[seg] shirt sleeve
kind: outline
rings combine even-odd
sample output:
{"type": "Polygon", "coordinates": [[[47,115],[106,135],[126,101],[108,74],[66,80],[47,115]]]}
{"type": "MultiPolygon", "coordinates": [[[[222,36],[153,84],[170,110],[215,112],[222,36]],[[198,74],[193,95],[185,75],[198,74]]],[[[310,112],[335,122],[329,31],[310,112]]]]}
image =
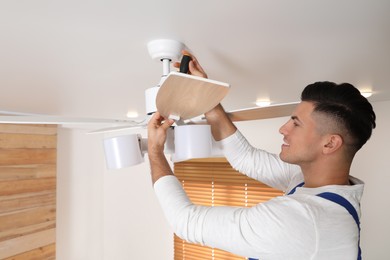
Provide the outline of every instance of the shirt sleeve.
{"type": "Polygon", "coordinates": [[[296,175],[301,174],[301,171],[299,166],[286,163],[282,161],[278,155],[270,153],[260,149],[257,149],[250,145],[246,138],[237,130],[234,134],[218,142],[225,156],[234,169],[252,178],[260,181],[270,186],[283,191],[286,191],[290,185],[291,181],[296,175]]]}
{"type": "Polygon", "coordinates": [[[309,259],[315,249],[315,226],[311,215],[304,205],[287,196],[274,199],[251,208],[227,207],[211,207],[194,205],[187,196],[180,183],[175,176],[166,176],[159,179],[154,186],[155,191],[167,219],[177,235],[187,241],[221,249],[240,255],[248,257],[260,257],[264,259],[271,256],[275,259],[286,259],[296,253],[300,253],[299,259],[309,259]]]}

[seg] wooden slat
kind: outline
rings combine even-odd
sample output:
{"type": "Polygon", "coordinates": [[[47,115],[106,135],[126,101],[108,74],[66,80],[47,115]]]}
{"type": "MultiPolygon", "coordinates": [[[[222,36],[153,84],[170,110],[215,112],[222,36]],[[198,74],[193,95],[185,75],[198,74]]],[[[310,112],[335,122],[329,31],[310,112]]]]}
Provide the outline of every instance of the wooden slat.
{"type": "Polygon", "coordinates": [[[0,242],[0,259],[2,259],[13,256],[42,247],[55,243],[55,229],[50,229],[43,231],[24,236],[19,237],[12,239],[0,242]]]}
{"type": "Polygon", "coordinates": [[[27,260],[25,259],[32,260],[54,260],[56,256],[56,246],[54,243],[49,245],[37,248],[27,252],[23,253],[4,259],[5,260],[27,260]]]}
{"type": "Polygon", "coordinates": [[[28,209],[7,213],[0,214],[0,232],[13,229],[19,228],[46,222],[51,221],[56,219],[56,209],[54,205],[29,209],[28,209]]]}
{"type": "Polygon", "coordinates": [[[43,206],[54,205],[56,204],[56,194],[55,190],[48,190],[50,191],[45,191],[26,193],[19,193],[11,195],[4,196],[0,196],[0,214],[9,212],[16,211],[43,206]]]}
{"type": "Polygon", "coordinates": [[[49,164],[35,164],[33,165],[18,165],[0,166],[0,181],[9,180],[19,180],[28,179],[43,178],[56,177],[56,165],[52,164],[48,165],[49,164]]]}
{"type": "Polygon", "coordinates": [[[11,165],[20,165],[41,164],[56,164],[56,149],[0,149],[0,166],[11,165]]]}
{"type": "Polygon", "coordinates": [[[51,135],[23,134],[0,133],[0,147],[4,149],[21,148],[56,148],[57,141],[55,135],[51,135]]]}
{"type": "Polygon", "coordinates": [[[57,133],[57,126],[55,125],[51,125],[31,124],[27,125],[13,124],[0,124],[0,133],[4,133],[23,134],[31,134],[52,135],[56,135],[57,133]]]}
{"type": "Polygon", "coordinates": [[[17,180],[9,181],[1,181],[0,184],[0,196],[6,195],[10,195],[20,193],[24,193],[39,192],[49,190],[55,190],[56,188],[56,178],[40,178],[38,179],[17,180]]]}
{"type": "Polygon", "coordinates": [[[213,165],[217,165],[219,163],[226,164],[224,163],[229,163],[225,157],[212,157],[208,158],[201,158],[191,159],[186,161],[175,163],[175,165],[180,165],[187,164],[188,166],[193,165],[194,161],[196,164],[196,162],[204,164],[209,163],[213,165]]]}
{"type": "Polygon", "coordinates": [[[52,221],[48,221],[41,223],[26,226],[7,230],[0,232],[0,242],[3,241],[12,239],[18,237],[27,235],[46,230],[55,228],[56,226],[56,222],[57,221],[53,220],[52,221]]]}
{"type": "Polygon", "coordinates": [[[193,244],[182,240],[175,235],[174,242],[175,248],[179,248],[180,250],[175,251],[175,259],[210,259],[239,260],[243,260],[247,258],[240,256],[218,249],[205,246],[202,246],[198,244],[193,244]],[[211,256],[214,255],[214,258],[211,256]]]}

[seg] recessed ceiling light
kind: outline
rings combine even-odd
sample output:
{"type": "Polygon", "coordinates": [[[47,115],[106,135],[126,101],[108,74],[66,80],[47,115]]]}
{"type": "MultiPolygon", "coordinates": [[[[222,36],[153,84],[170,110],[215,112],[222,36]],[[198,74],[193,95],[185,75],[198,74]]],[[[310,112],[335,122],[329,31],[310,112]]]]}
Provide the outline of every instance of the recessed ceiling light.
{"type": "Polygon", "coordinates": [[[272,103],[268,100],[257,100],[256,103],[257,106],[261,107],[265,107],[270,105],[272,103]]]}
{"type": "Polygon", "coordinates": [[[137,118],[139,116],[137,112],[135,111],[128,111],[126,115],[128,118],[137,118]]]}
{"type": "Polygon", "coordinates": [[[372,91],[362,90],[364,91],[360,91],[361,95],[367,98],[371,96],[372,96],[372,91]]]}

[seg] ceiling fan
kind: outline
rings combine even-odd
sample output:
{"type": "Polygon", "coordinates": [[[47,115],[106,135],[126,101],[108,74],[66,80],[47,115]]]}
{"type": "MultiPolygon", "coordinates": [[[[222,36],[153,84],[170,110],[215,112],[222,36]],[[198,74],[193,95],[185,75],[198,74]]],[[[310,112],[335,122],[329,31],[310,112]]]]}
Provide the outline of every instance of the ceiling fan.
{"type": "MultiPolygon", "coordinates": [[[[155,111],[159,111],[163,116],[171,118],[175,120],[177,126],[194,125],[205,125],[206,121],[202,114],[208,111],[221,102],[228,92],[230,87],[227,83],[199,77],[187,74],[190,57],[184,55],[181,60],[180,72],[170,71],[171,62],[180,60],[182,50],[186,49],[184,44],[178,41],[167,39],[158,39],[148,43],[148,50],[151,58],[162,62],[163,72],[160,81],[157,86],[150,88],[145,91],[146,115],[145,119],[141,121],[114,119],[78,118],[71,118],[60,116],[37,115],[0,111],[0,123],[21,124],[50,124],[79,126],[82,125],[94,125],[99,126],[104,125],[107,127],[90,132],[91,133],[102,133],[146,126],[151,116],[155,111]]],[[[277,104],[264,107],[249,108],[227,112],[232,121],[239,121],[254,120],[286,116],[290,115],[298,102],[291,103],[277,104]]],[[[141,151],[141,145],[146,142],[139,137],[137,137],[141,151]]]]}
{"type": "MultiPolygon", "coordinates": [[[[5,111],[0,111],[0,123],[23,124],[47,124],[70,125],[86,125],[91,124],[111,126],[113,128],[100,129],[90,133],[101,133],[112,130],[120,130],[130,128],[146,126],[149,118],[157,109],[165,116],[170,116],[179,121],[179,116],[182,121],[195,123],[189,119],[198,117],[212,108],[221,101],[228,92],[229,84],[221,82],[185,74],[188,70],[189,57],[183,57],[181,72],[170,71],[171,62],[180,60],[181,52],[186,46],[178,41],[166,39],[161,39],[148,42],[148,48],[150,56],[155,60],[161,60],[163,67],[163,73],[157,86],[150,88],[145,91],[146,111],[147,115],[145,119],[141,121],[122,119],[79,118],[59,116],[30,114],[5,111]]],[[[286,116],[290,115],[297,103],[293,102],[260,107],[248,108],[227,112],[233,121],[239,121],[254,120],[286,116]]]]}

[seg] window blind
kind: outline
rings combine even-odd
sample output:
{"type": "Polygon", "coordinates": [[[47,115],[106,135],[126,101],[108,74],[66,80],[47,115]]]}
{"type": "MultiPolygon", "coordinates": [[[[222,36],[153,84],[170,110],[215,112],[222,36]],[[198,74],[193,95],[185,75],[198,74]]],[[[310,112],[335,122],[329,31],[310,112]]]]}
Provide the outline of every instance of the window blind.
{"type": "MultiPolygon", "coordinates": [[[[272,188],[256,180],[250,178],[234,170],[225,158],[208,158],[206,159],[195,159],[174,164],[174,171],[176,176],[182,184],[184,189],[194,204],[209,206],[229,206],[250,207],[275,197],[284,194],[280,191],[272,188]]],[[[217,260],[221,259],[226,260],[247,259],[247,258],[216,249],[186,242],[175,235],[174,240],[174,259],[177,260],[189,259],[194,260],[208,259],[217,260]]]]}

